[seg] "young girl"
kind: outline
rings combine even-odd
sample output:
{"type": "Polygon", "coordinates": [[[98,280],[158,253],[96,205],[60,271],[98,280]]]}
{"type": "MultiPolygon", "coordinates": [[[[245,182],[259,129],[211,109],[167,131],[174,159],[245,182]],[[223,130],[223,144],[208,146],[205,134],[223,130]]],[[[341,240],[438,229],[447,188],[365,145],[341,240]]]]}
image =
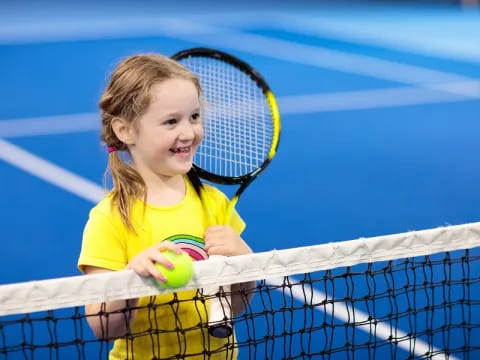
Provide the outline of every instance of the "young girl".
{"type": "MultiPolygon", "coordinates": [[[[204,260],[210,255],[230,256],[251,253],[251,249],[239,236],[246,226],[237,213],[233,214],[229,225],[210,226],[199,195],[200,187],[192,168],[193,156],[203,137],[203,128],[201,114],[201,87],[195,75],[171,59],[158,55],[136,55],[123,60],[113,73],[99,104],[102,112],[102,139],[108,147],[110,170],[115,188],[103,200],[92,209],[85,228],[78,266],[83,273],[89,274],[126,269],[132,269],[141,276],[151,276],[161,282],[166,280],[153,264],[157,263],[171,268],[172,264],[161,254],[165,250],[180,252],[184,249],[197,260],[204,260]]],[[[196,291],[185,291],[174,294],[89,305],[86,306],[87,319],[96,336],[105,339],[116,339],[109,359],[195,358],[228,359],[235,358],[233,338],[221,339],[209,336],[205,324],[207,320],[205,304],[196,291]]],[[[218,222],[226,208],[227,199],[223,193],[205,184],[202,191],[212,209],[212,214],[218,222]]],[[[234,314],[243,310],[245,299],[233,296],[232,306],[234,314]]],[[[237,292],[242,288],[253,284],[237,284],[232,286],[232,292],[237,292]]]]}

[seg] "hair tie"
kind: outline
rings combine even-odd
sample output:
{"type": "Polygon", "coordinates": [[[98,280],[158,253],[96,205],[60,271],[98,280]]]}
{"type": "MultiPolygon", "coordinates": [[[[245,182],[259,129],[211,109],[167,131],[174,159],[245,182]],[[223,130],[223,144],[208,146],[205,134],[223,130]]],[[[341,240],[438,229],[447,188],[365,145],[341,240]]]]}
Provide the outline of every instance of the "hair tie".
{"type": "Polygon", "coordinates": [[[110,153],[114,152],[118,150],[117,147],[113,146],[109,146],[108,149],[108,153],[110,153]]]}

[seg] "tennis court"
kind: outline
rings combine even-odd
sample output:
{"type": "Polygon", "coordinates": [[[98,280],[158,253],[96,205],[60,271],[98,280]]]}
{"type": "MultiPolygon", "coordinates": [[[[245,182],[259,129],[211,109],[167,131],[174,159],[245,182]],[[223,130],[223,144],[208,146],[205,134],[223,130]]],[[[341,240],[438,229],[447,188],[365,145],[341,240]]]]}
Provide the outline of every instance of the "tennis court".
{"type": "Polygon", "coordinates": [[[122,57],[139,52],[173,54],[188,47],[205,46],[228,51],[251,64],[265,77],[278,98],[282,117],[282,134],[277,157],[241,198],[237,208],[248,224],[244,236],[255,252],[283,249],[475,222],[479,220],[480,148],[480,45],[480,11],[427,3],[420,6],[377,4],[334,5],[325,3],[263,1],[253,11],[247,2],[242,5],[192,4],[180,12],[172,5],[162,7],[154,2],[142,2],[133,7],[124,2],[62,6],[55,3],[0,3],[0,164],[2,200],[0,204],[2,239],[0,284],[78,275],[76,267],[83,229],[90,207],[103,196],[102,184],[107,155],[99,140],[97,103],[109,72],[122,57]]]}

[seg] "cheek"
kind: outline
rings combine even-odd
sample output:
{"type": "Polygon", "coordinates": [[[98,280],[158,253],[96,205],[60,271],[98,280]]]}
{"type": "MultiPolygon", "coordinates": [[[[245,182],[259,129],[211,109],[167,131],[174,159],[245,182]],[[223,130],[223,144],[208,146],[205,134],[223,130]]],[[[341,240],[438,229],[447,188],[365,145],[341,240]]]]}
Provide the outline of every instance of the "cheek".
{"type": "Polygon", "coordinates": [[[196,126],[194,130],[195,134],[195,143],[198,144],[203,140],[204,136],[204,130],[202,126],[201,125],[197,127],[196,126]]]}
{"type": "Polygon", "coordinates": [[[144,137],[144,142],[143,147],[145,152],[149,154],[150,157],[155,157],[159,155],[159,153],[169,150],[172,144],[172,143],[168,135],[163,132],[157,131],[152,131],[144,137]]]}

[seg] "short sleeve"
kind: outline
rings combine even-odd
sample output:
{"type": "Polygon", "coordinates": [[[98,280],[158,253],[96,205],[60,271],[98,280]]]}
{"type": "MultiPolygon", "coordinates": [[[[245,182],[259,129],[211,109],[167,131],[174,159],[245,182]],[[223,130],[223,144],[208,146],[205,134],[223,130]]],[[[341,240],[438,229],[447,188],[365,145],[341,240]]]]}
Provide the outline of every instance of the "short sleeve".
{"type": "MultiPolygon", "coordinates": [[[[213,214],[217,223],[220,223],[223,218],[226,211],[227,207],[229,201],[226,195],[222,192],[214,187],[208,185],[204,185],[211,200],[210,203],[213,203],[215,207],[213,214]]],[[[236,210],[237,209],[233,209],[229,224],[239,235],[243,232],[246,226],[244,221],[236,210]]]]}
{"type": "Polygon", "coordinates": [[[118,223],[110,214],[102,211],[95,207],[90,213],[89,218],[83,232],[82,247],[78,262],[78,269],[83,272],[86,265],[94,266],[112,270],[121,270],[128,264],[125,240],[125,235],[123,235],[118,223]]]}

